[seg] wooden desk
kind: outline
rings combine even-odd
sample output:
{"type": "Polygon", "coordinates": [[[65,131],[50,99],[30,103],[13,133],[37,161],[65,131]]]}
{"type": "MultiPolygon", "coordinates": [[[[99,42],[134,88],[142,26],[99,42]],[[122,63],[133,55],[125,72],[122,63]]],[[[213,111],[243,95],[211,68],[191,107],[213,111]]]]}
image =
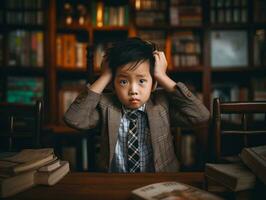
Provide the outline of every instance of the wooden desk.
{"type": "Polygon", "coordinates": [[[203,187],[203,183],[204,177],[203,173],[199,172],[195,172],[191,173],[159,173],[123,174],[94,173],[73,173],[69,174],[65,177],[58,183],[54,186],[50,187],[44,186],[36,186],[24,192],[18,194],[9,199],[14,199],[18,200],[23,199],[27,200],[34,199],[42,200],[43,199],[54,199],[58,200],[63,199],[73,199],[77,200],[81,199],[88,200],[126,200],[130,199],[130,191],[139,187],[153,183],[164,181],[178,181],[201,188],[203,187]]]}

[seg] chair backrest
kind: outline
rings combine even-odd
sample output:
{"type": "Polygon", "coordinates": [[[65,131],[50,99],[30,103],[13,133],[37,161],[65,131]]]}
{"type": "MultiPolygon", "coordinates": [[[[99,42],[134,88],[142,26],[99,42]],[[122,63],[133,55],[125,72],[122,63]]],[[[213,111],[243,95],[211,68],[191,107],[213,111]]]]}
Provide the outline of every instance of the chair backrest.
{"type": "MultiPolygon", "coordinates": [[[[238,139],[242,140],[238,146],[238,150],[246,146],[253,146],[254,144],[249,143],[252,137],[254,142],[254,137],[260,137],[264,138],[266,135],[266,101],[240,102],[221,102],[219,98],[215,98],[213,104],[213,117],[214,147],[214,154],[216,160],[221,160],[223,153],[222,148],[233,149],[237,149],[237,147],[231,144],[225,147],[222,139],[223,136],[231,136],[231,140],[233,139],[232,136],[238,136],[238,139]],[[260,120],[256,120],[254,116],[260,114],[260,120]],[[233,114],[229,119],[227,115],[224,117],[224,114],[233,114]]],[[[260,140],[259,143],[266,144],[266,139],[260,140]]]]}
{"type": "Polygon", "coordinates": [[[38,148],[40,145],[40,134],[42,126],[43,112],[43,105],[42,101],[37,101],[35,105],[25,105],[10,103],[0,103],[0,151],[18,151],[23,148],[38,148]]]}

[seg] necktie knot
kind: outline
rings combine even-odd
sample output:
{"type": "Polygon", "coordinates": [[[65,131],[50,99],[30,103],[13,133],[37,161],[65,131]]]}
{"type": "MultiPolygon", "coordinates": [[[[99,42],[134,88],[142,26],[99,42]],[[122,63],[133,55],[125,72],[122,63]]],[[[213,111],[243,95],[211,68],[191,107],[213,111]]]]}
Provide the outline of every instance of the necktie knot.
{"type": "Polygon", "coordinates": [[[135,121],[139,118],[138,117],[137,111],[132,111],[128,113],[127,114],[127,115],[130,121],[137,122],[135,121]]]}

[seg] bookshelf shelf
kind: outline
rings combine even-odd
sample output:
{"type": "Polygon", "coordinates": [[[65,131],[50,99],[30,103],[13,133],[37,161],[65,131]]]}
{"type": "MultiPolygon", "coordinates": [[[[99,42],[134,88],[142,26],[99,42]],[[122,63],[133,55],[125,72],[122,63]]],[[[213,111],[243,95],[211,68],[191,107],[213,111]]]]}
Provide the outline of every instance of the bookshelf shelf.
{"type": "Polygon", "coordinates": [[[66,82],[67,80],[71,80],[82,79],[87,80],[89,76],[88,71],[79,69],[63,69],[61,68],[57,70],[58,81],[59,80],[60,80],[64,81],[66,78],[66,82]]]}
{"type": "Polygon", "coordinates": [[[174,69],[170,69],[169,72],[171,73],[186,72],[203,72],[204,68],[203,70],[203,66],[189,66],[187,67],[174,67],[174,69]]]}
{"type": "Polygon", "coordinates": [[[216,67],[211,69],[212,73],[230,73],[232,72],[241,73],[258,72],[264,72],[266,70],[265,67],[234,67],[226,68],[222,67],[216,68],[216,67]]]}
{"type": "Polygon", "coordinates": [[[138,29],[145,30],[146,29],[150,30],[148,29],[157,30],[168,30],[169,28],[169,26],[167,25],[145,25],[147,26],[141,25],[136,25],[135,28],[138,29]]]}
{"type": "Polygon", "coordinates": [[[255,70],[250,67],[244,66],[242,67],[216,67],[211,69],[211,70],[213,73],[228,72],[228,73],[233,72],[237,72],[241,73],[243,72],[245,72],[243,73],[252,71],[255,70]]]}
{"type": "Polygon", "coordinates": [[[234,24],[230,24],[224,23],[226,24],[210,24],[208,27],[211,29],[219,29],[224,30],[239,29],[247,29],[251,26],[247,23],[243,24],[237,24],[239,23],[234,24]]]}
{"type": "Polygon", "coordinates": [[[57,29],[59,31],[90,31],[90,27],[88,26],[73,25],[68,25],[70,26],[58,26],[57,29]]]}
{"type": "Polygon", "coordinates": [[[37,31],[42,31],[46,30],[46,27],[45,27],[41,25],[9,25],[7,26],[2,26],[0,29],[0,31],[4,31],[8,32],[9,31],[21,29],[23,30],[34,31],[39,30],[37,31]]]}
{"type": "Polygon", "coordinates": [[[77,67],[74,66],[70,68],[64,67],[57,67],[57,71],[59,72],[63,72],[64,74],[64,72],[69,73],[67,72],[72,73],[83,73],[88,71],[85,69],[80,69],[77,67]]]}
{"type": "Polygon", "coordinates": [[[24,75],[31,76],[43,76],[45,73],[44,68],[34,67],[22,66],[24,67],[18,66],[9,66],[7,67],[0,67],[0,71],[8,76],[11,75],[26,76],[24,75]]]}
{"type": "Polygon", "coordinates": [[[170,31],[181,30],[200,30],[204,28],[204,26],[202,25],[192,25],[194,26],[186,25],[180,25],[178,26],[172,26],[168,27],[169,32],[170,31]]]}
{"type": "Polygon", "coordinates": [[[266,22],[264,23],[255,23],[250,26],[253,28],[258,29],[262,28],[266,28],[266,22]]]}
{"type": "Polygon", "coordinates": [[[127,26],[105,26],[103,27],[93,27],[93,31],[128,31],[129,29],[129,27],[127,26]]]}

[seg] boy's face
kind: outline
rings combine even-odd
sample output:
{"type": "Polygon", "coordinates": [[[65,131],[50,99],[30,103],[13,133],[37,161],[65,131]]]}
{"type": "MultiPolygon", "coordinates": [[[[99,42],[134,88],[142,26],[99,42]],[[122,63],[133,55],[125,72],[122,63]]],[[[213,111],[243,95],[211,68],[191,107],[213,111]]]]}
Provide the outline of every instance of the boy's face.
{"type": "Polygon", "coordinates": [[[150,96],[152,89],[152,78],[150,72],[150,68],[149,63],[150,62],[146,61],[141,63],[133,69],[130,69],[132,63],[130,63],[117,69],[116,74],[114,78],[114,85],[116,94],[121,103],[127,108],[132,109],[136,109],[140,107],[147,102],[150,96]]]}

